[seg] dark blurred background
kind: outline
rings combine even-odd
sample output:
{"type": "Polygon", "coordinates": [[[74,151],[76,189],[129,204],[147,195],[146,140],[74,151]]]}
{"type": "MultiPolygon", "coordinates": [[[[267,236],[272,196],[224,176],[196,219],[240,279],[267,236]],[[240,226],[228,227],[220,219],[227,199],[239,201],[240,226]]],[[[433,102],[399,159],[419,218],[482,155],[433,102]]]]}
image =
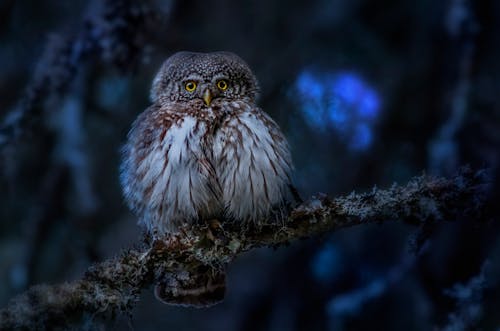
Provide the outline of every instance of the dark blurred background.
{"type": "MultiPolygon", "coordinates": [[[[304,198],[321,191],[333,196],[404,183],[423,172],[450,177],[463,165],[490,169],[497,184],[500,153],[500,2],[494,0],[402,1],[333,0],[245,1],[125,1],[121,0],[63,1],[0,1],[0,113],[4,129],[0,135],[0,306],[5,306],[9,299],[34,284],[63,282],[79,278],[90,264],[114,256],[140,239],[141,231],[122,201],[118,179],[119,149],[134,118],[149,105],[148,94],[153,76],[165,58],[179,50],[205,51],[226,50],[236,52],[251,65],[261,84],[260,106],[280,124],[291,144],[296,169],[295,182],[304,198]]],[[[367,330],[497,330],[500,326],[500,250],[498,218],[479,224],[466,219],[436,225],[417,254],[414,248],[417,228],[391,223],[346,229],[324,237],[305,240],[277,250],[263,249],[249,252],[229,266],[227,300],[212,308],[199,310],[165,306],[154,299],[150,290],[145,291],[131,318],[123,317],[104,326],[112,330],[367,330]]],[[[491,210],[500,196],[494,189],[491,210]]]]}

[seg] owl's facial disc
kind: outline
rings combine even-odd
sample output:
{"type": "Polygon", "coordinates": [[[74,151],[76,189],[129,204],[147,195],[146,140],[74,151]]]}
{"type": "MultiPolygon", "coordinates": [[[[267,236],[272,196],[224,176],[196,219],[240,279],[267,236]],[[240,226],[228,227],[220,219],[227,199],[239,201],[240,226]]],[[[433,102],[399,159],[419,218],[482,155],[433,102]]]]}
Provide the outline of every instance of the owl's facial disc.
{"type": "Polygon", "coordinates": [[[252,103],[256,101],[259,88],[255,77],[246,63],[235,54],[227,52],[201,53],[186,52],[177,52],[166,60],[154,80],[150,95],[153,102],[187,102],[192,101],[203,102],[204,106],[213,105],[216,99],[228,101],[233,100],[245,100],[252,103]],[[211,98],[203,95],[208,87],[211,98]]]}

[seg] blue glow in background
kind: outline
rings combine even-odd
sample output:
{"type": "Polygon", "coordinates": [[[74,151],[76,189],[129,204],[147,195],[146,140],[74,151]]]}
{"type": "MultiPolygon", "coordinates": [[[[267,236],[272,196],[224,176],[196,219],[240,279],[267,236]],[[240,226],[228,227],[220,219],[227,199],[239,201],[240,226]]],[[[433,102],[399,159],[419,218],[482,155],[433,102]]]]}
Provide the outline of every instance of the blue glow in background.
{"type": "Polygon", "coordinates": [[[381,111],[381,102],[380,97],[376,90],[358,74],[349,71],[329,72],[322,71],[321,73],[306,69],[301,72],[296,79],[295,84],[296,94],[300,103],[301,111],[307,124],[313,129],[325,134],[333,134],[344,141],[349,148],[355,151],[361,151],[369,148],[373,140],[376,123],[381,111]]]}

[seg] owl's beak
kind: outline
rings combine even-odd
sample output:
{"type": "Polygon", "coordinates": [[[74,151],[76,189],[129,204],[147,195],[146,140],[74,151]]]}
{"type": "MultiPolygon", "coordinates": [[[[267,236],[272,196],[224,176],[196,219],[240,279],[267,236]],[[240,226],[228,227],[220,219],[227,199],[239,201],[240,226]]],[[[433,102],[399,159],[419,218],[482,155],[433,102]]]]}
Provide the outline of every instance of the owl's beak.
{"type": "Polygon", "coordinates": [[[211,92],[209,88],[208,88],[204,91],[203,95],[203,99],[206,105],[209,106],[210,106],[212,98],[212,96],[211,92]]]}

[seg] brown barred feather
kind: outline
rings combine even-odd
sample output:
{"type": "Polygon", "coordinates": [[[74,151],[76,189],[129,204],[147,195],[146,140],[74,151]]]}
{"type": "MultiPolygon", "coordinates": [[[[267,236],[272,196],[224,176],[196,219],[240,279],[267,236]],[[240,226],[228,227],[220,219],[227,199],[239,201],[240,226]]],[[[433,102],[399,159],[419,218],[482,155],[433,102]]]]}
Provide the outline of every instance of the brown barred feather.
{"type": "MultiPolygon", "coordinates": [[[[256,106],[258,85],[255,77],[245,62],[232,53],[222,52],[208,54],[180,52],[167,59],[154,80],[151,92],[152,105],[139,115],[132,125],[122,152],[121,179],[125,200],[138,217],[140,222],[155,239],[162,240],[171,235],[182,235],[180,227],[187,231],[186,225],[213,220],[239,222],[243,228],[250,224],[273,221],[273,211],[282,209],[291,198],[290,179],[292,168],[291,157],[286,139],[279,127],[269,116],[256,106]],[[190,93],[185,87],[186,81],[196,82],[196,89],[190,93]],[[225,79],[228,87],[224,92],[217,87],[217,81],[225,79]],[[204,97],[207,92],[213,97],[208,105],[204,97]]],[[[162,282],[177,281],[174,276],[165,276],[156,288],[155,293],[160,300],[176,304],[195,305],[208,305],[213,298],[219,300],[224,288],[224,278],[222,273],[213,279],[199,277],[199,281],[180,288],[174,293],[166,293],[162,282]]]]}

